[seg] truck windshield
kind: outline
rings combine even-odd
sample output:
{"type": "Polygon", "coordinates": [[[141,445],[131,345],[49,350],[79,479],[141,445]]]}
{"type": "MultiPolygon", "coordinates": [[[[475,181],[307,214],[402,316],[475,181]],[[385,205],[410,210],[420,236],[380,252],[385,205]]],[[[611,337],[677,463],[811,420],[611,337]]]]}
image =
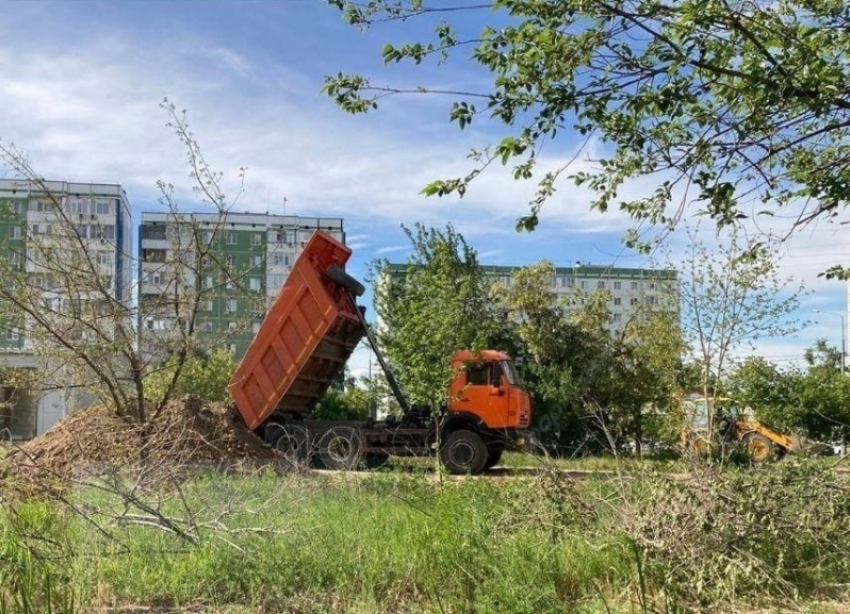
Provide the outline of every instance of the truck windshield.
{"type": "Polygon", "coordinates": [[[513,362],[509,361],[502,361],[501,364],[510,384],[518,387],[522,385],[521,379],[519,374],[513,362]]]}

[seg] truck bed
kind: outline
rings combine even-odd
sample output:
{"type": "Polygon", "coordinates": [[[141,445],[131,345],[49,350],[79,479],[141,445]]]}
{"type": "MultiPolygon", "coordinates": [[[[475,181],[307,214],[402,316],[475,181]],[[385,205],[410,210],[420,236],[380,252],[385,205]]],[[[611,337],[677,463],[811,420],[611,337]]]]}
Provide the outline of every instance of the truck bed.
{"type": "Polygon", "coordinates": [[[350,292],[329,279],[325,273],[331,265],[342,269],[352,253],[347,247],[321,231],[316,231],[294,264],[291,272],[235,372],[228,389],[249,429],[257,429],[276,414],[309,414],[341,371],[365,332],[356,311],[357,307],[350,292]]]}

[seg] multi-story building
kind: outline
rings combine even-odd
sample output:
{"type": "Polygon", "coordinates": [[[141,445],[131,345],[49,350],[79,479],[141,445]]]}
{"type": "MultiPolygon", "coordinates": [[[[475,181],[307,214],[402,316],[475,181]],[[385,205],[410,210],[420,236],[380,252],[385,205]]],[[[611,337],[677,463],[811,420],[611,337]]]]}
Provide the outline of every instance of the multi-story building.
{"type": "MultiPolygon", "coordinates": [[[[573,297],[577,293],[590,293],[596,291],[607,291],[610,296],[608,304],[611,316],[611,331],[621,330],[629,320],[644,318],[647,314],[661,310],[678,312],[679,308],[675,292],[677,287],[677,273],[673,270],[617,267],[576,263],[570,267],[555,267],[551,285],[552,291],[565,308],[569,309],[569,303],[566,299],[573,297]]],[[[482,265],[485,274],[490,281],[510,285],[512,274],[521,267],[509,266],[482,265]]],[[[408,268],[402,264],[389,264],[388,271],[390,278],[403,276],[408,268]]]]}
{"type": "Polygon", "coordinates": [[[173,292],[173,262],[183,260],[182,284],[195,289],[201,300],[194,322],[200,339],[206,339],[210,346],[227,346],[237,358],[242,356],[259,327],[268,306],[280,289],[302,248],[315,230],[322,230],[344,243],[343,219],[243,213],[222,215],[201,213],[178,215],[170,213],[146,212],[142,214],[139,232],[139,249],[140,259],[139,284],[140,326],[144,337],[150,341],[147,346],[154,354],[157,340],[165,338],[177,327],[175,306],[167,299],[173,292]]]}
{"type": "MultiPolygon", "coordinates": [[[[131,210],[125,191],[120,185],[48,181],[11,180],[0,180],[0,257],[8,266],[5,270],[15,273],[14,279],[6,279],[7,289],[30,293],[35,306],[41,300],[57,305],[77,305],[91,298],[82,280],[86,273],[97,278],[99,299],[116,300],[129,307],[131,303],[132,257],[130,252],[132,227],[131,210]],[[85,261],[86,265],[74,268],[75,263],[85,261]]],[[[23,391],[2,382],[0,386],[0,429],[17,438],[27,438],[44,431],[74,408],[75,394],[49,385],[42,389],[23,391]]],[[[38,346],[39,341],[26,334],[28,316],[5,308],[0,319],[0,368],[45,371],[45,356],[38,346]]],[[[36,376],[36,380],[44,382],[44,377],[36,376]]]]}
{"type": "MultiPolygon", "coordinates": [[[[590,293],[596,291],[606,291],[610,296],[608,306],[611,316],[611,330],[620,330],[630,319],[643,318],[646,314],[663,310],[679,311],[678,301],[676,297],[677,281],[677,274],[675,270],[618,267],[577,263],[570,267],[555,267],[551,287],[553,292],[559,300],[568,298],[576,293],[590,293]]],[[[501,266],[484,266],[485,273],[492,280],[498,280],[506,284],[511,284],[511,274],[519,267],[501,266]]],[[[567,301],[562,302],[568,307],[567,301]]]]}

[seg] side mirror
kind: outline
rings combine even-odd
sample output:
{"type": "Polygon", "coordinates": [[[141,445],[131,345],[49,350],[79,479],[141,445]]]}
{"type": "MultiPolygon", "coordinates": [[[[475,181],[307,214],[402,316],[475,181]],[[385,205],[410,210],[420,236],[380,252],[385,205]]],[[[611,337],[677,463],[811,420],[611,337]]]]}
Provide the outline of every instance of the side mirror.
{"type": "Polygon", "coordinates": [[[504,392],[502,386],[497,386],[494,385],[490,386],[490,393],[489,391],[490,396],[499,396],[503,394],[504,392]]]}

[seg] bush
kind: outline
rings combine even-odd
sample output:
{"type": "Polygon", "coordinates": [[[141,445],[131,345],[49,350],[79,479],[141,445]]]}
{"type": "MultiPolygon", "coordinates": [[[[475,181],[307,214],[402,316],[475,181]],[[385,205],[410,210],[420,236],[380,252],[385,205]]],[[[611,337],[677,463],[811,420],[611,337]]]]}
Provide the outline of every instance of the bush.
{"type": "Polygon", "coordinates": [[[625,514],[627,526],[648,579],[654,587],[676,599],[705,606],[780,597],[793,599],[801,595],[830,596],[828,587],[843,584],[850,573],[850,534],[846,522],[850,509],[850,490],[842,477],[813,461],[785,462],[754,470],[722,470],[716,466],[707,466],[685,477],[663,476],[644,480],[641,500],[625,514]]]}

